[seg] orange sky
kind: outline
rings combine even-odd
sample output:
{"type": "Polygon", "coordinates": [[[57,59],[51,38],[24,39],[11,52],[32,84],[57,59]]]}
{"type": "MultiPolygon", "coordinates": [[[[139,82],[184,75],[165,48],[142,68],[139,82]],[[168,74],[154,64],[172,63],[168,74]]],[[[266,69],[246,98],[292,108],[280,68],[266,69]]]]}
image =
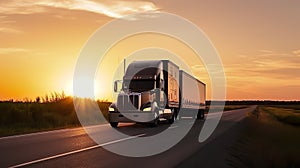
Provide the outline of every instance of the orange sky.
{"type": "MultiPolygon", "coordinates": [[[[127,1],[91,0],[1,0],[0,5],[0,74],[1,78],[0,87],[0,99],[22,99],[26,97],[33,98],[44,95],[53,91],[64,91],[68,94],[72,94],[72,84],[73,72],[77,58],[81,49],[92,33],[104,24],[112,20],[134,12],[153,11],[162,11],[177,14],[191,21],[205,31],[216,47],[223,61],[227,79],[227,99],[262,99],[285,100],[300,100],[300,22],[300,1],[267,0],[263,1],[257,0],[243,2],[236,0],[226,1],[206,1],[192,0],[187,3],[179,0],[127,1]]],[[[117,54],[121,57],[126,56],[139,47],[151,47],[156,46],[168,49],[182,57],[187,53],[192,56],[193,53],[174,40],[163,37],[144,35],[125,40],[116,45],[108,55],[117,54]],[[149,42],[138,46],[140,39],[148,39],[149,42]],[[168,46],[162,41],[170,41],[172,45],[168,46]],[[156,41],[160,39],[161,43],[153,44],[151,40],[156,41]]],[[[96,90],[98,98],[109,98],[111,87],[111,76],[106,73],[100,73],[108,70],[101,70],[97,77],[99,86],[96,90]],[[100,84],[104,77],[108,79],[106,83],[100,84]]],[[[191,62],[192,71],[198,78],[208,84],[209,91],[209,80],[200,62],[191,62]]],[[[115,61],[115,65],[123,59],[119,58],[115,61]]]]}

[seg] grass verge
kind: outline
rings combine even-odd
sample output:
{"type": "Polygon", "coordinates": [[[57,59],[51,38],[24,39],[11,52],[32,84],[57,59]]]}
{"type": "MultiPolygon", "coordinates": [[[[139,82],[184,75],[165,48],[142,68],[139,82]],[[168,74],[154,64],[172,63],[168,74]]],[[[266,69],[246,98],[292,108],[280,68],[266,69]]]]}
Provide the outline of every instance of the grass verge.
{"type": "MultiPolygon", "coordinates": [[[[67,98],[59,99],[56,101],[43,103],[31,102],[0,102],[0,137],[22,134],[61,129],[68,128],[80,127],[81,126],[76,114],[73,102],[73,98],[69,97],[65,97],[67,98]]],[[[112,103],[97,101],[98,105],[102,113],[107,120],[108,117],[108,106],[112,103]]],[[[248,106],[243,106],[225,105],[225,111],[243,108],[245,108],[248,106]]],[[[222,110],[221,107],[218,106],[209,108],[213,108],[213,111],[218,111],[222,110]]],[[[89,100],[82,100],[85,101],[91,101],[89,100]]]]}
{"type": "Polygon", "coordinates": [[[283,123],[289,124],[291,125],[300,126],[300,109],[296,108],[292,106],[288,106],[284,108],[283,106],[275,107],[274,106],[270,107],[264,107],[266,106],[262,107],[261,107],[263,111],[268,113],[278,120],[279,121],[283,123]]]}
{"type": "MultiPolygon", "coordinates": [[[[44,131],[54,130],[66,128],[72,128],[81,126],[74,108],[73,99],[70,97],[53,102],[42,103],[30,102],[0,102],[0,137],[14,135],[30,133],[44,131]]],[[[109,102],[97,102],[100,109],[103,114],[107,119],[109,102]]]]}
{"type": "Polygon", "coordinates": [[[283,108],[274,110],[273,107],[259,106],[256,110],[247,117],[244,122],[245,126],[238,139],[234,145],[229,149],[230,156],[227,160],[228,164],[233,167],[300,167],[300,142],[300,128],[293,125],[286,124],[286,119],[283,123],[275,118],[276,114],[288,116],[289,115],[294,115],[291,111],[283,108]]]}

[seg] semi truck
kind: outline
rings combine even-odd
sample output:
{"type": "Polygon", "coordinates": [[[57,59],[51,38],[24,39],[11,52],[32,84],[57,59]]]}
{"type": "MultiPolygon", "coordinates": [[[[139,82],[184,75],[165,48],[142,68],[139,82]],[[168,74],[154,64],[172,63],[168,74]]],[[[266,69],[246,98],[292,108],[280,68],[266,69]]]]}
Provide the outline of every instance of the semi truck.
{"type": "Polygon", "coordinates": [[[120,122],[125,122],[148,123],[149,125],[154,127],[158,125],[160,120],[166,119],[168,123],[172,124],[177,118],[185,116],[191,116],[200,119],[204,119],[204,115],[206,96],[206,88],[205,84],[186,72],[180,69],[178,65],[168,60],[149,60],[145,61],[134,61],[128,65],[123,77],[123,80],[118,80],[114,82],[114,92],[118,93],[116,102],[113,102],[109,107],[108,119],[111,126],[116,128],[120,122]]]}

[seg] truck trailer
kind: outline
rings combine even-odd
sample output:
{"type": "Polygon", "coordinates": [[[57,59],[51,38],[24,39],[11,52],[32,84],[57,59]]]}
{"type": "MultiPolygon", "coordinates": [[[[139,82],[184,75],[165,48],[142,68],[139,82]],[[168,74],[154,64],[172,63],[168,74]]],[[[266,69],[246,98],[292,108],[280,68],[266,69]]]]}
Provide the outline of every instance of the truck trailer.
{"type": "Polygon", "coordinates": [[[109,107],[109,111],[108,116],[109,122],[112,127],[117,127],[119,122],[126,122],[147,123],[153,126],[157,126],[161,118],[162,119],[166,119],[171,124],[180,116],[191,116],[200,119],[204,118],[206,88],[204,83],[196,79],[196,78],[180,69],[179,66],[168,60],[149,60],[145,61],[134,61],[128,65],[122,80],[114,81],[114,91],[118,93],[116,102],[112,103],[109,107]]]}

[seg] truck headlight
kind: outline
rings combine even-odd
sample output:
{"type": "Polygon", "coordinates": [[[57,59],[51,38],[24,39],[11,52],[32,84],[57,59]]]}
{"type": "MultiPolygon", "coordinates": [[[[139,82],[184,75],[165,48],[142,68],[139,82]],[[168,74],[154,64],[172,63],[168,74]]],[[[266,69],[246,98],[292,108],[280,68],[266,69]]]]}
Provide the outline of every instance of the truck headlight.
{"type": "Polygon", "coordinates": [[[109,107],[109,111],[115,111],[115,109],[111,107],[109,107]]]}
{"type": "Polygon", "coordinates": [[[148,108],[144,108],[143,111],[151,111],[151,107],[146,107],[148,108]]]}

